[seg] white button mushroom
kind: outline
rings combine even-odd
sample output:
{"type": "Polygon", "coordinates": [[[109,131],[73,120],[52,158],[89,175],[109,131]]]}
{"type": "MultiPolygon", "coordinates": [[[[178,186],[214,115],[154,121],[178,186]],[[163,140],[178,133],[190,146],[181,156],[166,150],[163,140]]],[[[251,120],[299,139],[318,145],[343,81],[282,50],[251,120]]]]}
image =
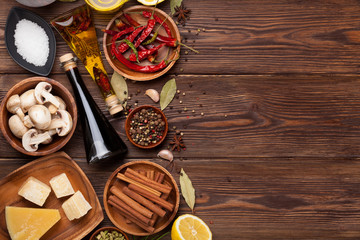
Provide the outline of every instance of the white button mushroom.
{"type": "Polygon", "coordinates": [[[21,108],[21,102],[20,98],[18,94],[14,94],[16,95],[12,95],[8,100],[6,104],[6,107],[9,112],[15,114],[17,114],[22,121],[24,118],[24,114],[21,108]]]}
{"type": "Polygon", "coordinates": [[[9,119],[8,123],[11,131],[16,137],[21,138],[28,130],[28,129],[24,124],[18,115],[12,115],[9,119]]]}
{"type": "Polygon", "coordinates": [[[20,95],[21,108],[24,113],[26,113],[30,108],[31,107],[37,103],[35,97],[34,92],[36,91],[33,89],[31,89],[27,91],[20,95]]]}
{"type": "Polygon", "coordinates": [[[50,112],[45,106],[41,105],[33,105],[29,110],[28,116],[30,117],[31,121],[35,127],[36,128],[42,130],[42,129],[46,129],[49,127],[51,120],[51,116],[50,112]]]}
{"type": "Polygon", "coordinates": [[[59,102],[59,106],[58,108],[54,105],[52,103],[48,102],[44,104],[49,110],[51,114],[55,114],[57,110],[65,110],[66,108],[66,104],[60,97],[56,96],[54,96],[59,102]]]}
{"type": "Polygon", "coordinates": [[[37,130],[35,129],[30,129],[23,135],[22,140],[22,144],[25,150],[29,152],[33,152],[37,151],[38,147],[39,144],[49,140],[51,137],[48,132],[46,132],[39,134],[37,130]]]}
{"type": "Polygon", "coordinates": [[[70,113],[65,110],[59,110],[56,112],[56,116],[55,118],[51,120],[50,126],[48,128],[51,132],[54,128],[59,136],[64,136],[68,134],[72,128],[73,126],[73,122],[70,113]]]}
{"type": "Polygon", "coordinates": [[[49,102],[53,104],[56,108],[59,108],[60,103],[59,102],[55,97],[55,96],[50,93],[52,89],[52,85],[46,82],[39,82],[35,88],[35,96],[37,103],[42,104],[49,102]]]}

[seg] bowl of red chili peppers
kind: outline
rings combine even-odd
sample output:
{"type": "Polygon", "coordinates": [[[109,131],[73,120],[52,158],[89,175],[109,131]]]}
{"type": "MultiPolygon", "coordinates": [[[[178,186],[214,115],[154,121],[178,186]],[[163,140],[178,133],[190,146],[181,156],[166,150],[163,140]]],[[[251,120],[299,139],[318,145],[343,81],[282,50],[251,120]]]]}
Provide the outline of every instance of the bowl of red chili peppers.
{"type": "Polygon", "coordinates": [[[123,76],[133,80],[144,81],[155,79],[166,73],[173,66],[180,55],[180,49],[181,41],[179,31],[174,21],[166,13],[159,9],[153,7],[139,6],[133,6],[122,11],[115,16],[112,19],[104,30],[103,45],[106,58],[113,69],[123,76]]]}

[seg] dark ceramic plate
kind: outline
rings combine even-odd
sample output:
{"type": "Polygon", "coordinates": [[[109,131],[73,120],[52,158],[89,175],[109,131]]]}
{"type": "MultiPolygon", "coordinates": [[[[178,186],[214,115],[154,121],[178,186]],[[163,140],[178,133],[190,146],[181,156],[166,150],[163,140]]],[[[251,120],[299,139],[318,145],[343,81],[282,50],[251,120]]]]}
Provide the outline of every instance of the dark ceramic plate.
{"type": "Polygon", "coordinates": [[[18,64],[29,71],[42,76],[46,76],[50,74],[55,59],[56,51],[56,40],[53,32],[49,24],[43,19],[37,15],[25,9],[18,7],[13,7],[10,11],[7,20],[5,31],[5,40],[7,49],[10,55],[14,60],[18,64]],[[14,34],[15,34],[16,25],[21,19],[26,19],[35,23],[42,27],[46,33],[49,39],[49,55],[46,64],[43,66],[36,66],[26,61],[22,57],[17,51],[15,44],[14,34]]]}
{"type": "Polygon", "coordinates": [[[54,0],[15,0],[18,2],[26,6],[33,7],[42,7],[50,4],[56,1],[54,0]]]}

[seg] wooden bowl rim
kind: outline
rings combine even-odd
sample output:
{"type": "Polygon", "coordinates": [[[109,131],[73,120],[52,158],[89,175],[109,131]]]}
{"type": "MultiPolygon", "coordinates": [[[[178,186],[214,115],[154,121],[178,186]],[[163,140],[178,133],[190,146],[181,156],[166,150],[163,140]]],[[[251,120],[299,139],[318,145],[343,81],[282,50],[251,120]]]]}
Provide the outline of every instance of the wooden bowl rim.
{"type": "MultiPolygon", "coordinates": [[[[147,81],[155,79],[163,75],[170,70],[176,61],[172,61],[167,67],[160,71],[152,73],[141,73],[141,76],[136,76],[130,75],[120,69],[113,63],[113,59],[110,55],[108,51],[106,40],[109,34],[104,33],[103,38],[103,46],[104,54],[108,62],[114,70],[123,76],[132,80],[137,81],[147,81]]],[[[140,5],[136,5],[125,9],[121,11],[112,18],[106,27],[107,31],[111,28],[113,24],[116,19],[123,15],[124,12],[135,11],[147,10],[152,11],[154,8],[146,6],[140,5]]],[[[176,24],[171,17],[168,17],[166,21],[169,24],[174,28],[175,34],[175,38],[179,41],[181,41],[180,33],[178,28],[176,24]]],[[[169,15],[160,9],[156,8],[155,9],[155,12],[166,18],[169,15]]],[[[176,52],[173,59],[180,58],[180,45],[176,46],[176,52]]]]}
{"type": "MultiPolygon", "coordinates": [[[[78,116],[77,115],[77,108],[75,100],[69,90],[63,85],[59,82],[53,79],[45,77],[31,77],[22,80],[14,85],[14,86],[10,88],[2,100],[0,107],[0,128],[3,135],[13,148],[22,153],[31,156],[44,156],[55,152],[59,150],[66,145],[71,138],[76,128],[78,116]],[[8,128],[8,122],[3,122],[3,117],[4,111],[7,111],[6,107],[6,103],[9,97],[13,95],[13,93],[17,88],[25,83],[34,83],[42,81],[47,82],[54,86],[58,87],[69,99],[69,103],[70,102],[73,109],[73,113],[70,113],[73,119],[73,126],[70,132],[65,136],[60,139],[61,140],[54,142],[58,143],[51,148],[42,151],[41,146],[36,152],[29,152],[15,143],[15,142],[6,132],[5,128],[8,128]]],[[[53,143],[51,143],[47,146],[51,146],[53,143]]],[[[13,134],[12,137],[16,138],[13,134]]],[[[28,90],[28,89],[23,92],[28,90]]]]}
{"type": "Polygon", "coordinates": [[[167,221],[160,227],[155,229],[151,234],[151,235],[157,233],[161,231],[168,226],[175,217],[178,211],[180,202],[180,194],[178,186],[174,178],[169,171],[168,172],[165,168],[158,164],[150,161],[138,160],[140,161],[134,161],[126,163],[117,168],[111,175],[108,179],[105,186],[104,191],[103,198],[103,202],[106,214],[110,220],[115,226],[129,234],[137,236],[146,236],[150,234],[145,232],[144,233],[132,232],[127,231],[118,224],[110,213],[109,206],[107,202],[107,197],[111,184],[118,173],[122,170],[133,165],[150,165],[158,169],[171,179],[171,183],[174,187],[175,195],[176,199],[175,200],[175,206],[173,211],[171,215],[167,221]]]}
{"type": "Polygon", "coordinates": [[[114,230],[119,232],[127,239],[125,240],[129,240],[129,239],[126,233],[120,229],[116,227],[110,226],[104,226],[106,227],[102,227],[96,230],[91,236],[89,240],[96,240],[95,238],[97,234],[98,234],[102,231],[108,230],[112,231],[114,230]]]}
{"type": "Polygon", "coordinates": [[[167,135],[168,131],[168,122],[166,117],[163,111],[162,111],[158,108],[155,107],[151,105],[142,105],[132,110],[128,115],[125,122],[125,129],[126,135],[129,141],[134,145],[142,149],[149,149],[154,148],[160,145],[165,139],[167,135]],[[165,129],[163,134],[163,138],[158,142],[154,144],[151,144],[147,146],[142,146],[139,144],[135,143],[131,137],[129,132],[130,126],[130,122],[133,116],[135,113],[145,108],[150,108],[154,109],[154,111],[161,114],[162,118],[165,122],[165,129]]]}

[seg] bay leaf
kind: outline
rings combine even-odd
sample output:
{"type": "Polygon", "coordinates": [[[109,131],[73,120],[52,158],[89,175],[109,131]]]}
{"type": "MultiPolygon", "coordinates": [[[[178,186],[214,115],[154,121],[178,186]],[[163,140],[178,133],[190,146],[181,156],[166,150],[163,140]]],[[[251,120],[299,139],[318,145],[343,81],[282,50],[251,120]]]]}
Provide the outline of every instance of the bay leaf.
{"type": "Polygon", "coordinates": [[[173,99],[176,93],[177,88],[175,79],[173,78],[166,82],[161,91],[160,98],[160,104],[161,110],[164,110],[170,103],[173,99]]]}
{"type": "Polygon", "coordinates": [[[195,190],[190,179],[183,169],[184,168],[181,168],[180,177],[180,183],[182,196],[183,196],[187,204],[192,210],[192,211],[194,210],[195,202],[195,190]]]}
{"type": "Polygon", "coordinates": [[[180,6],[182,2],[182,0],[170,0],[170,5],[171,13],[173,16],[176,11],[175,8],[180,6]]]}
{"type": "Polygon", "coordinates": [[[125,78],[115,71],[112,76],[111,80],[111,84],[115,93],[123,107],[125,109],[127,103],[128,93],[128,87],[125,78]]]}

